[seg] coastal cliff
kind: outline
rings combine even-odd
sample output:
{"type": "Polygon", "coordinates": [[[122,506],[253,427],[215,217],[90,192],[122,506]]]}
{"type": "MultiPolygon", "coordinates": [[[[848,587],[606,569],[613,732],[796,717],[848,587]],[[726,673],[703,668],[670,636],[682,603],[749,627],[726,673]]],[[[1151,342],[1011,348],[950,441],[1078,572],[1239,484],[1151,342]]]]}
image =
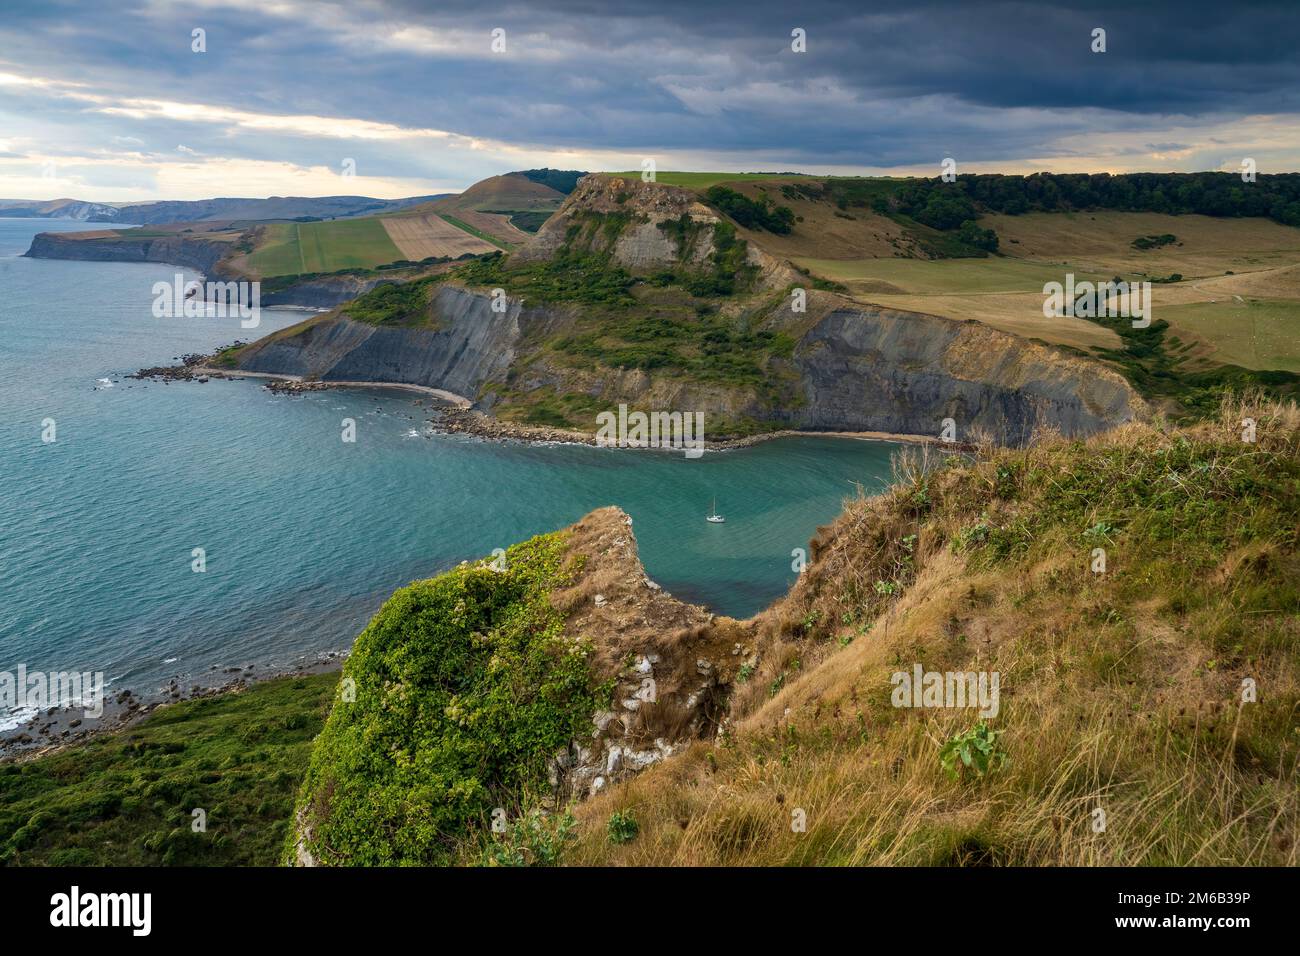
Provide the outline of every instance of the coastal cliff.
{"type": "Polygon", "coordinates": [[[66,259],[86,261],[137,262],[169,263],[192,269],[219,278],[218,265],[230,252],[230,243],[188,236],[97,238],[93,240],[77,238],[78,234],[41,233],[35,236],[26,255],[33,258],[66,259]]]}
{"type": "Polygon", "coordinates": [[[526,330],[535,325],[546,327],[558,320],[548,309],[525,309],[515,301],[503,314],[492,310],[490,297],[452,286],[438,287],[429,306],[431,320],[427,326],[393,328],[353,321],[345,311],[309,324],[293,334],[271,336],[248,347],[239,356],[238,367],[245,371],[289,375],[322,381],[368,381],[425,385],[468,396],[477,395],[483,383],[507,374],[526,330]]]}
{"type": "Polygon", "coordinates": [[[916,434],[936,434],[943,419],[952,419],[963,442],[980,433],[1001,444],[1021,445],[1039,428],[1054,428],[1068,436],[1091,434],[1136,418],[1145,406],[1122,376],[1104,366],[1020,339],[973,321],[962,322],[921,314],[839,305],[809,330],[795,353],[806,401],[788,417],[790,426],[811,430],[858,430],[916,434]]]}
{"type": "Polygon", "coordinates": [[[1037,428],[1054,428],[1067,435],[1087,435],[1139,417],[1146,406],[1120,375],[1096,363],[1029,342],[976,323],[854,305],[824,293],[809,301],[821,307],[812,319],[779,308],[765,320],[774,328],[801,334],[788,357],[771,359],[772,375],[785,381],[774,402],[768,390],[611,367],[597,362],[573,363],[550,344],[574,330],[576,311],[561,304],[529,305],[512,298],[504,312],[493,311],[491,294],[443,284],[432,293],[421,325],[389,327],[354,321],[346,309],[247,346],[237,357],[238,369],[323,381],[406,383],[441,389],[472,399],[482,409],[522,420],[540,395],[581,395],[588,406],[615,407],[622,401],[638,407],[700,410],[717,426],[749,422],[753,430],[864,431],[937,436],[951,417],[961,442],[979,434],[1007,444],[1023,444],[1037,428]]]}
{"type": "Polygon", "coordinates": [[[1022,444],[1041,428],[1072,436],[1092,434],[1148,414],[1146,404],[1119,372],[1078,353],[1038,344],[983,324],[868,305],[810,283],[785,261],[769,255],[689,190],[620,177],[588,175],[529,243],[508,256],[490,256],[416,284],[399,296],[364,296],[330,314],[243,348],[230,359],[241,370],[321,381],[412,384],[454,392],[503,421],[594,432],[597,413],[623,403],[648,411],[702,411],[714,438],[741,438],[782,430],[871,432],[1022,444]]]}
{"type": "MultiPolygon", "coordinates": [[[[27,253],[27,257],[86,261],[167,263],[196,271],[216,281],[229,281],[247,278],[228,266],[227,261],[234,250],[232,242],[187,235],[132,237],[128,234],[117,237],[101,236],[91,239],[80,238],[78,233],[41,233],[35,236],[27,253]]],[[[262,306],[293,306],[323,309],[333,308],[394,279],[366,277],[341,274],[314,277],[279,285],[262,293],[262,306]]]]}

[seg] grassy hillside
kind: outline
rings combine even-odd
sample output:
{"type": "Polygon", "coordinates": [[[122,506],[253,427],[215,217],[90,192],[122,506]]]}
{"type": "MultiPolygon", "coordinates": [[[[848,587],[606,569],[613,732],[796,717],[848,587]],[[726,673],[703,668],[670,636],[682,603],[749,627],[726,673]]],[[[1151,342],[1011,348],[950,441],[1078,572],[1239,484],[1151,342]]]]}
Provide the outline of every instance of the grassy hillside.
{"type": "Polygon", "coordinates": [[[11,865],[273,865],[278,861],[298,784],[307,766],[311,745],[322,725],[339,675],[334,673],[264,682],[242,692],[167,705],[127,731],[101,736],[61,752],[23,762],[0,764],[0,863],[11,865]],[[193,833],[193,809],[206,810],[207,832],[193,833]]]}
{"type": "Polygon", "coordinates": [[[900,484],[883,497],[856,500],[814,543],[815,559],[790,596],[757,620],[759,662],[733,700],[730,732],[576,809],[576,837],[563,859],[574,864],[727,865],[889,864],[1152,865],[1297,865],[1300,855],[1300,417],[1295,407],[1227,406],[1219,420],[1184,431],[1133,425],[1083,443],[1048,440],[1022,451],[987,451],[971,464],[952,459],[935,472],[903,467],[900,484]],[[892,707],[892,674],[920,662],[929,670],[1000,672],[1001,710],[982,727],[975,710],[892,707]],[[945,770],[940,753],[952,741],[982,741],[993,759],[945,770]],[[1257,442],[1242,442],[1240,420],[1257,419],[1257,442]],[[1097,547],[1106,552],[1105,573],[1093,572],[1097,547]],[[1255,700],[1242,700],[1245,681],[1254,681],[1255,700]],[[638,834],[617,842],[613,830],[638,834]]]}
{"type": "Polygon", "coordinates": [[[1300,373],[1300,300],[1277,298],[1259,299],[1228,295],[1214,300],[1169,306],[1161,311],[1161,317],[1169,323],[1175,334],[1209,343],[1209,359],[1256,370],[1279,369],[1300,373]]]}
{"type": "Polygon", "coordinates": [[[461,230],[487,242],[499,249],[507,250],[513,247],[513,245],[449,213],[439,214],[443,220],[461,230]]]}

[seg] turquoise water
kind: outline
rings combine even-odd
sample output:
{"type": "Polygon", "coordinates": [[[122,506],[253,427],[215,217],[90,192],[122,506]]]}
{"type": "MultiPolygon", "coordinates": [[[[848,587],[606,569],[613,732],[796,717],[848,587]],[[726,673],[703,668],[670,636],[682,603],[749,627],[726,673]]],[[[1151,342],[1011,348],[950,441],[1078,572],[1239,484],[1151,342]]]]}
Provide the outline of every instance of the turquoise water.
{"type": "MultiPolygon", "coordinates": [[[[496,444],[424,433],[425,414],[412,395],[376,389],[274,396],[254,382],[141,383],[122,374],[249,336],[231,319],[156,319],[151,315],[152,285],[181,271],[168,265],[44,261],[19,258],[37,230],[89,228],[94,224],[0,219],[0,670],[102,670],[114,686],[148,694],[176,675],[184,685],[213,682],[224,666],[287,667],[347,646],[393,589],[533,535],[567,525],[594,508],[615,503],[630,513],[648,574],[673,594],[731,615],[748,617],[785,591],[793,579],[790,553],[838,513],[854,482],[880,488],[889,475],[890,444],[821,438],[782,439],[693,461],[665,453],[496,444]],[[344,417],[357,420],[356,444],[339,440],[344,417]],[[205,548],[207,572],[191,571],[191,550],[205,548]],[[42,443],[42,420],[55,419],[57,441],[42,443]],[[726,524],[703,521],[714,495],[726,524]]],[[[296,323],[301,311],[263,310],[261,333],[296,323]]]]}

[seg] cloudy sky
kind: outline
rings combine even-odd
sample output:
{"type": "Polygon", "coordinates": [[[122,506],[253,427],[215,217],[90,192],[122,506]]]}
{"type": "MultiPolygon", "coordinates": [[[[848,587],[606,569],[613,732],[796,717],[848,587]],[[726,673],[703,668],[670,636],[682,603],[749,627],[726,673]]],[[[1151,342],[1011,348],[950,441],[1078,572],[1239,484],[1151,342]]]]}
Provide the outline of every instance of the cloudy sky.
{"type": "Polygon", "coordinates": [[[523,168],[637,169],[649,157],[662,169],[786,170],[936,175],[943,157],[955,157],[960,171],[1235,170],[1248,155],[1263,173],[1300,170],[1300,12],[1295,3],[977,2],[910,0],[825,4],[812,0],[494,2],[490,0],[200,0],[0,0],[0,197],[118,201],[236,196],[357,194],[392,197],[458,190],[488,175],[523,168]],[[1095,28],[1105,29],[1106,52],[1092,52],[1095,28]],[[804,31],[806,52],[792,50],[794,30],[804,31]],[[207,52],[193,51],[199,29],[207,52]]]}

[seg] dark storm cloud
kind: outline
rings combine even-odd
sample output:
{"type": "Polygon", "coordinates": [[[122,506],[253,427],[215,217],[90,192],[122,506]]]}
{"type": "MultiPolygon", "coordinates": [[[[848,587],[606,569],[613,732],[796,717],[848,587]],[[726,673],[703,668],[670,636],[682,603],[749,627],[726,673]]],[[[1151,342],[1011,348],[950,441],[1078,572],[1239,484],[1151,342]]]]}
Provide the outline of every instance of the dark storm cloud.
{"type": "MultiPolygon", "coordinates": [[[[218,105],[261,113],[353,118],[529,145],[603,151],[684,151],[752,156],[754,161],[877,167],[934,163],[943,155],[993,162],[1079,151],[1096,134],[1131,133],[1155,153],[1184,148],[1155,138],[1170,128],[1256,114],[1300,112],[1300,20],[1292,4],[941,2],[918,0],[856,4],[749,2],[594,3],[581,0],[496,4],[461,0],[324,3],[274,2],[43,2],[10,5],[0,23],[0,67],[87,85],[99,94],[218,105]],[[208,54],[190,54],[190,29],[206,29],[208,54]],[[489,53],[490,33],[506,29],[507,53],[489,53]],[[807,54],[789,49],[794,27],[807,31],[807,54]],[[1091,32],[1106,29],[1106,53],[1091,53],[1091,32]]],[[[74,112],[87,139],[106,143],[124,135],[142,141],[144,151],[173,151],[181,142],[200,152],[336,164],[338,150],[267,131],[255,137],[171,119],[106,117],[75,103],[10,104],[0,97],[0,118],[22,114],[32,123],[74,112]]],[[[402,176],[421,173],[419,156],[359,142],[354,151],[402,176]]]]}

